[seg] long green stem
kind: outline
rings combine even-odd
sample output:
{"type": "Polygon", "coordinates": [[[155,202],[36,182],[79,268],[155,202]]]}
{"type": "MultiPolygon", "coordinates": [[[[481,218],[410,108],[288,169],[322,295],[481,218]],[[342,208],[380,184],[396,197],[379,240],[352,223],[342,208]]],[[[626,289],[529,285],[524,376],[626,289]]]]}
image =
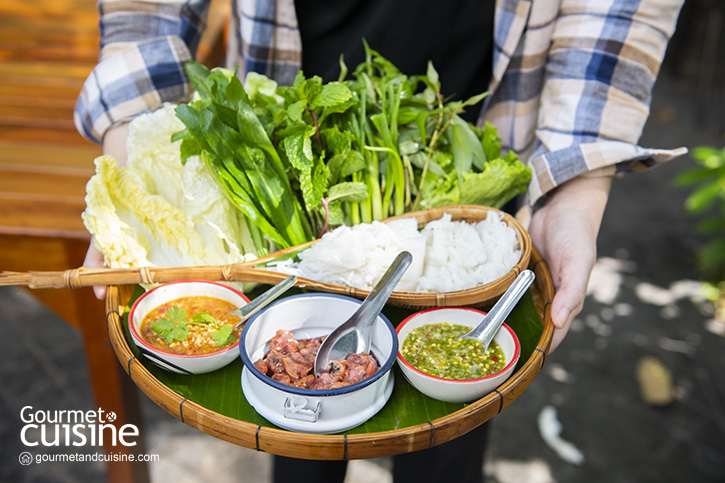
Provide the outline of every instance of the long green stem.
{"type": "Polygon", "coordinates": [[[362,126],[362,138],[363,143],[360,147],[360,150],[364,155],[367,162],[367,170],[368,174],[366,181],[370,203],[370,221],[381,219],[385,217],[383,208],[384,204],[383,197],[381,191],[381,182],[379,170],[379,159],[376,153],[372,153],[366,150],[366,142],[372,141],[373,135],[369,123],[365,122],[362,126]]]}
{"type": "MultiPolygon", "coordinates": [[[[361,214],[361,202],[349,202],[349,211],[350,221],[352,225],[360,224],[361,214]]],[[[360,173],[357,172],[352,174],[352,178],[354,182],[360,182],[360,173]]]]}
{"type": "Polygon", "coordinates": [[[460,112],[460,108],[453,111],[444,124],[443,104],[440,92],[436,90],[436,95],[438,99],[440,111],[436,122],[436,126],[431,136],[431,140],[428,146],[426,156],[419,183],[418,193],[411,209],[413,211],[417,210],[421,199],[426,177],[435,147],[440,137],[449,127],[455,115],[460,112]]]}

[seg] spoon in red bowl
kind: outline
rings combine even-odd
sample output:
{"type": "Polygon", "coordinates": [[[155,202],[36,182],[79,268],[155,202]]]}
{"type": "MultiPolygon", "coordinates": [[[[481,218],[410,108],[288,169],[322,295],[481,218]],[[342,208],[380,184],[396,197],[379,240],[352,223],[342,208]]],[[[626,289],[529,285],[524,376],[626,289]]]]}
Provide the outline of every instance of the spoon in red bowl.
{"type": "Polygon", "coordinates": [[[241,317],[241,320],[235,325],[235,329],[241,327],[248,318],[283,294],[296,283],[297,279],[296,275],[291,275],[257,297],[249,303],[229,313],[241,317]]]}
{"type": "Polygon", "coordinates": [[[533,271],[529,270],[524,270],[518,276],[512,284],[505,292],[477,326],[467,333],[459,337],[461,338],[474,339],[482,342],[484,353],[507,317],[535,279],[535,275],[533,271]]]}

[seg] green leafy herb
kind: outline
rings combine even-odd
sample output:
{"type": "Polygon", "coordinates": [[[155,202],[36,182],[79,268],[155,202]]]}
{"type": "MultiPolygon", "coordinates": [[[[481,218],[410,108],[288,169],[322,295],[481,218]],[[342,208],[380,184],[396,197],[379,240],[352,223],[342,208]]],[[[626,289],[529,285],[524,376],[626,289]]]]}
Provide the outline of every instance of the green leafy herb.
{"type": "Polygon", "coordinates": [[[165,317],[152,322],[150,327],[168,344],[178,341],[184,340],[187,336],[188,331],[186,323],[187,314],[185,310],[181,309],[177,306],[171,306],[167,312],[165,317]]]}
{"type": "Polygon", "coordinates": [[[204,312],[193,315],[189,321],[189,323],[194,324],[200,325],[215,326],[219,324],[216,319],[210,315],[204,312]]]}
{"type": "Polygon", "coordinates": [[[186,311],[173,304],[168,310],[165,317],[156,320],[151,323],[151,328],[168,344],[185,340],[188,335],[188,327],[191,325],[198,325],[210,327],[215,329],[212,333],[212,337],[217,347],[221,347],[230,343],[234,340],[233,331],[233,327],[229,325],[219,323],[214,317],[207,313],[197,313],[189,318],[186,311]]]}
{"type": "Polygon", "coordinates": [[[221,347],[226,345],[230,343],[234,340],[233,334],[233,330],[232,326],[228,325],[223,325],[212,333],[212,337],[217,347],[221,347]]]}
{"type": "MultiPolygon", "coordinates": [[[[299,71],[292,86],[280,86],[261,74],[249,73],[244,86],[229,69],[211,69],[190,61],[185,69],[200,98],[177,108],[177,115],[187,128],[172,138],[181,141],[182,157],[200,155],[229,198],[272,244],[283,248],[309,241],[336,225],[370,222],[417,209],[460,203],[476,203],[499,207],[526,188],[532,174],[511,150],[502,157],[501,142],[493,124],[480,129],[460,118],[465,109],[481,102],[486,92],[465,100],[449,102],[443,97],[438,74],[430,62],[424,75],[408,76],[365,43],[365,58],[347,78],[348,70],[341,57],[339,81],[325,83],[318,76],[307,77],[299,71]]],[[[266,243],[257,236],[255,245],[266,243]]],[[[256,247],[263,253],[271,247],[256,247]]]]}
{"type": "Polygon", "coordinates": [[[312,236],[308,222],[286,173],[287,168],[269,137],[240,81],[234,75],[230,76],[219,70],[210,71],[199,64],[190,63],[186,66],[187,72],[201,99],[178,107],[176,113],[187,129],[174,135],[175,140],[182,139],[181,151],[184,158],[194,155],[200,155],[225,192],[241,211],[247,216],[274,242],[283,248],[307,242],[312,236]]]}
{"type": "Polygon", "coordinates": [[[721,290],[725,293],[725,147],[701,146],[693,149],[691,156],[696,165],[678,176],[675,181],[678,186],[692,186],[692,190],[685,201],[685,207],[690,214],[701,219],[694,229],[704,237],[706,243],[699,249],[698,262],[701,271],[713,284],[722,286],[721,290]]]}

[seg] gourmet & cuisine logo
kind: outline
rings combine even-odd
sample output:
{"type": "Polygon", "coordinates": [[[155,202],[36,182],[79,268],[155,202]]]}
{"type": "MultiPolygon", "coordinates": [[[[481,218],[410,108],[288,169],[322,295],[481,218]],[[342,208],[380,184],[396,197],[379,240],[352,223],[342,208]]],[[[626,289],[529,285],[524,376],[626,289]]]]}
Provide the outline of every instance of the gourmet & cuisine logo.
{"type": "Polygon", "coordinates": [[[115,413],[111,411],[107,412],[101,409],[83,411],[79,410],[36,410],[31,406],[24,406],[20,412],[20,418],[25,425],[21,429],[20,437],[23,444],[29,447],[44,446],[48,447],[57,446],[94,446],[98,447],[106,445],[131,447],[137,444],[135,438],[139,436],[139,429],[134,424],[125,424],[118,428],[114,423],[117,417],[115,413]]]}

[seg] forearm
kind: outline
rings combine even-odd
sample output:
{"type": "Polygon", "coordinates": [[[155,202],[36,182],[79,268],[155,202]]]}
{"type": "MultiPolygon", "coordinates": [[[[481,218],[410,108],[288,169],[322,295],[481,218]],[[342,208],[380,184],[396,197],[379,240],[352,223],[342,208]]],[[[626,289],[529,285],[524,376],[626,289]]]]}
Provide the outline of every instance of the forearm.
{"type": "Polygon", "coordinates": [[[106,132],[103,139],[103,154],[109,155],[115,158],[118,162],[119,166],[125,166],[127,160],[126,141],[128,137],[129,129],[129,123],[123,122],[112,127],[108,130],[106,132]]]}
{"type": "Polygon", "coordinates": [[[579,176],[564,183],[551,192],[547,197],[543,207],[549,210],[553,207],[564,206],[575,216],[580,219],[586,219],[582,226],[593,239],[597,237],[608,200],[613,177],[609,176],[579,176]]]}

